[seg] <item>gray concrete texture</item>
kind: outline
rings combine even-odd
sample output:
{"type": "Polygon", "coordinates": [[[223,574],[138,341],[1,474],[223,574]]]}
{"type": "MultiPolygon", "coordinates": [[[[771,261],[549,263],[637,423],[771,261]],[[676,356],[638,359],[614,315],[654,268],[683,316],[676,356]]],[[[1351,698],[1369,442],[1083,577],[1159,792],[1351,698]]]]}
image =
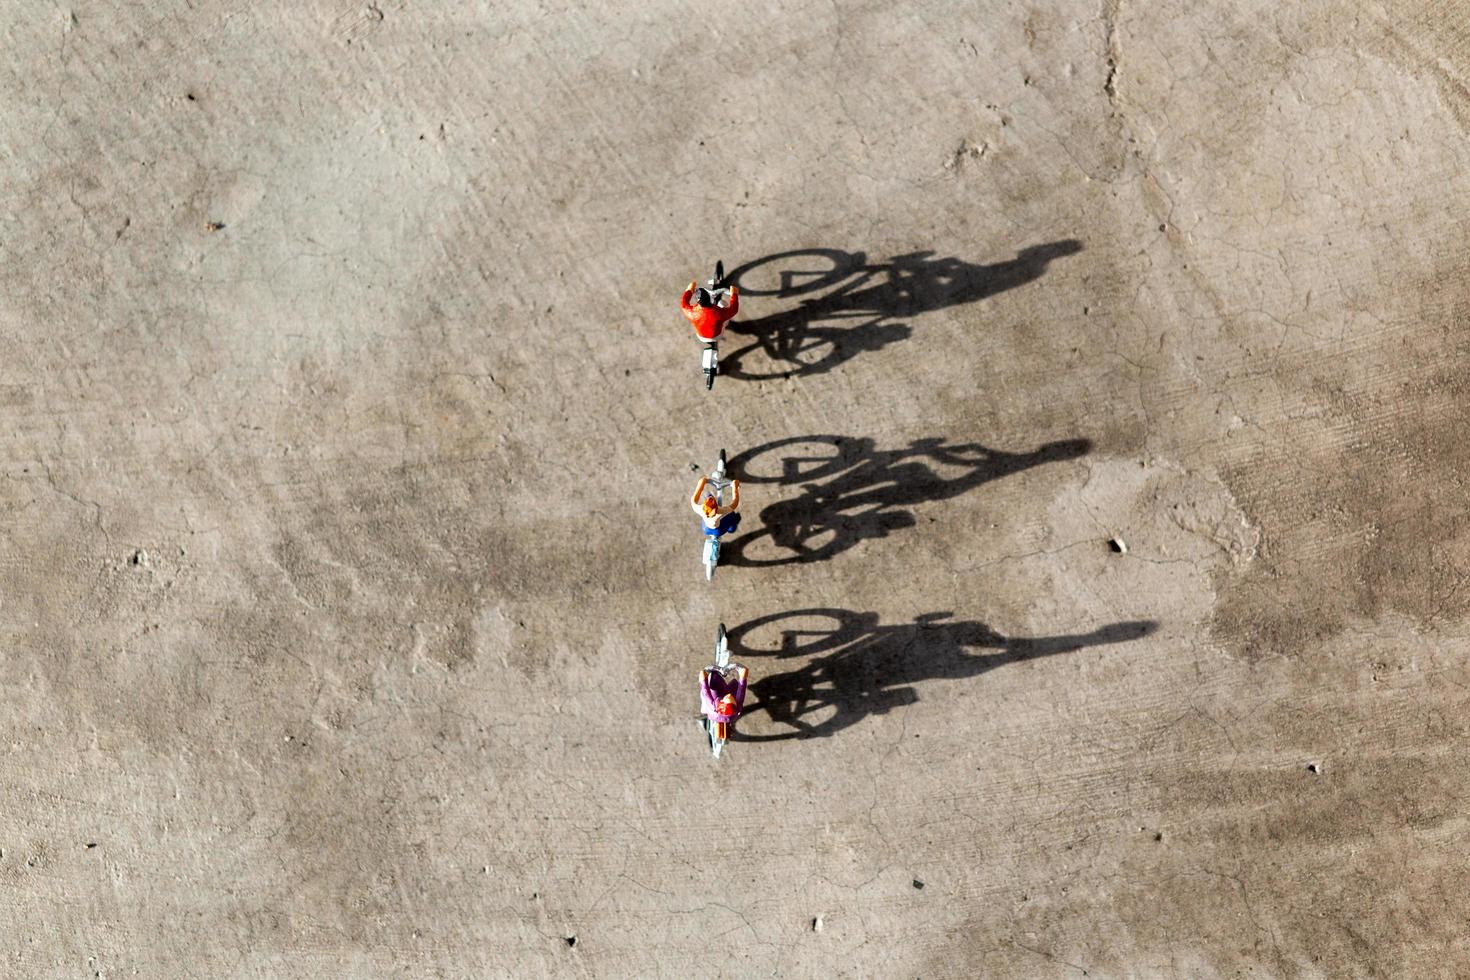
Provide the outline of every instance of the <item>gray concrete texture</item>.
{"type": "Polygon", "coordinates": [[[1465,502],[1469,8],[1460,0],[1270,2],[682,3],[91,3],[6,5],[0,107],[0,434],[3,972],[12,976],[1154,977],[1464,975],[1470,506],[1465,502]],[[707,394],[676,296],[719,257],[740,271],[746,301],[722,348],[727,372],[707,394]],[[738,738],[714,764],[696,726],[696,675],[723,620],[755,682],[738,738]],[[687,494],[722,446],[746,482],[743,526],[708,586],[687,494]]]}

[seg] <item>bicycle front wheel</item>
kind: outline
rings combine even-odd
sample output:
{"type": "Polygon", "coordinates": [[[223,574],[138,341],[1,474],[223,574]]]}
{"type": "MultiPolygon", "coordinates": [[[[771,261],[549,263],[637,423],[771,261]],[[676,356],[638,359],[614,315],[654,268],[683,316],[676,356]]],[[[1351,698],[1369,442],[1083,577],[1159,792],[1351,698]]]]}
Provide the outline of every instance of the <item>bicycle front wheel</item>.
{"type": "Polygon", "coordinates": [[[717,667],[723,668],[729,664],[728,638],[725,625],[721,623],[718,628],[715,650],[715,663],[717,667]]]}

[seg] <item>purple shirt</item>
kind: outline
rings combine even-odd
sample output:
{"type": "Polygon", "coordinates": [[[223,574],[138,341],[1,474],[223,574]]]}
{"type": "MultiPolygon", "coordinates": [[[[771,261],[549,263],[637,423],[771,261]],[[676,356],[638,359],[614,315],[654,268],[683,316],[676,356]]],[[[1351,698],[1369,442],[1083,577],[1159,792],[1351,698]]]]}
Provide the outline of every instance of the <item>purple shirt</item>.
{"type": "Polygon", "coordinates": [[[740,715],[746,690],[746,676],[743,670],[738,673],[733,681],[727,681],[723,674],[711,668],[707,668],[701,671],[700,680],[700,691],[703,715],[713,722],[732,722],[740,715]],[[736,704],[736,712],[732,715],[720,715],[716,709],[716,704],[727,694],[733,694],[736,704]]]}

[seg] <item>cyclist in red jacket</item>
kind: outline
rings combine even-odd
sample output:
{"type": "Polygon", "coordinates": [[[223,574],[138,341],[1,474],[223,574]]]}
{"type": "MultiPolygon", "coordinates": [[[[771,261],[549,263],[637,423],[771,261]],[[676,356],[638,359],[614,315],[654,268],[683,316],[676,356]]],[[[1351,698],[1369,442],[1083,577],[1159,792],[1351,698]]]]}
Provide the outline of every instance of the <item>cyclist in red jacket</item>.
{"type": "Polygon", "coordinates": [[[700,340],[708,344],[717,341],[723,331],[726,322],[735,317],[738,311],[738,286],[729,287],[726,305],[716,305],[722,290],[718,290],[713,293],[692,281],[681,297],[681,308],[700,340]]]}

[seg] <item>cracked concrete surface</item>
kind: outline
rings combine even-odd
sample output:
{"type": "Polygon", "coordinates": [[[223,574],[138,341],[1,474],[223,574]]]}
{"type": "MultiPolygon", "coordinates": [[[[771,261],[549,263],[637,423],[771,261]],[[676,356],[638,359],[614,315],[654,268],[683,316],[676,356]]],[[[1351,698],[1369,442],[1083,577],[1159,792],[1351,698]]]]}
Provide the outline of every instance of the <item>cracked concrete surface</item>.
{"type": "Polygon", "coordinates": [[[0,508],[0,715],[7,747],[0,866],[8,896],[4,972],[15,976],[1446,976],[1464,974],[1470,535],[1464,476],[1470,10],[1461,0],[1303,3],[757,4],[712,14],[693,4],[196,3],[14,5],[0,16],[6,51],[0,108],[0,508]],[[695,677],[723,620],[756,682],[740,739],[712,766],[695,727],[695,677]],[[729,373],[706,395],[676,293],[717,258],[743,268],[744,306],[723,348],[729,373]],[[746,479],[746,522],[713,586],[703,584],[686,493],[722,445],[746,479]]]}

